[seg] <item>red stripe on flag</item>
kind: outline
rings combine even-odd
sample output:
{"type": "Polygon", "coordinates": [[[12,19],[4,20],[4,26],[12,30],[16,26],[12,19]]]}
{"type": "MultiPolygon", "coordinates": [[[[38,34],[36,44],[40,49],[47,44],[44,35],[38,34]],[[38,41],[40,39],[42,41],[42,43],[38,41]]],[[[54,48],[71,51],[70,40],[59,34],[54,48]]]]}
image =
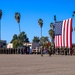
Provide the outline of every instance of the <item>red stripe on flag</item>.
{"type": "Polygon", "coordinates": [[[72,48],[72,19],[71,17],[71,22],[70,23],[71,27],[69,28],[71,28],[70,35],[70,44],[71,44],[70,48],[72,48]]]}
{"type": "Polygon", "coordinates": [[[64,39],[65,35],[64,32],[65,34],[65,25],[66,21],[64,19],[62,27],[62,47],[66,46],[65,45],[65,37],[64,39]]]}
{"type": "Polygon", "coordinates": [[[61,49],[62,45],[62,37],[63,36],[59,35],[59,46],[61,49]]]}
{"type": "Polygon", "coordinates": [[[69,21],[68,32],[68,47],[71,48],[72,48],[72,18],[70,18],[69,21]]]}
{"type": "Polygon", "coordinates": [[[57,40],[56,37],[58,36],[55,36],[55,48],[57,48],[57,40]]]}
{"type": "Polygon", "coordinates": [[[67,49],[68,45],[68,20],[66,20],[65,27],[65,46],[67,49]]]}
{"type": "Polygon", "coordinates": [[[57,35],[57,49],[59,45],[59,37],[57,35]]]}

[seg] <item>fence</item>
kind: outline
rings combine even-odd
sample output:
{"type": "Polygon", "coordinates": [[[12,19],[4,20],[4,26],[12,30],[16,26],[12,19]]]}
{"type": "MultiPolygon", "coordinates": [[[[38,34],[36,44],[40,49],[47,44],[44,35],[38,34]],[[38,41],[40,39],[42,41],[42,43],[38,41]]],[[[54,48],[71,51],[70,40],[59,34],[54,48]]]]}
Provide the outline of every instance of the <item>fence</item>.
{"type": "Polygon", "coordinates": [[[0,48],[0,54],[28,54],[30,53],[26,50],[28,49],[17,49],[11,48],[13,49],[8,48],[10,49],[4,48],[0,48]]]}

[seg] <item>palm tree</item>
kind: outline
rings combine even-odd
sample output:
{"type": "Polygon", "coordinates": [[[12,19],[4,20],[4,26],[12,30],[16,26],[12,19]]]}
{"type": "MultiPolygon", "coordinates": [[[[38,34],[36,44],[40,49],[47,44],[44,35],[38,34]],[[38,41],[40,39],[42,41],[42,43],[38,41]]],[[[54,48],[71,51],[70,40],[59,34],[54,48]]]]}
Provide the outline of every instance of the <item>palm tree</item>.
{"type": "Polygon", "coordinates": [[[0,41],[1,39],[1,22],[2,14],[2,10],[0,10],[0,41]]]}
{"type": "Polygon", "coordinates": [[[55,27],[53,22],[50,23],[50,27],[53,31],[54,30],[54,26],[55,27]]]}
{"type": "Polygon", "coordinates": [[[56,15],[54,15],[54,21],[56,21],[56,15]]]}
{"type": "MultiPolygon", "coordinates": [[[[40,18],[38,21],[39,24],[41,29],[41,38],[42,36],[42,30],[43,24],[43,20],[40,18]]],[[[41,48],[41,56],[43,56],[43,53],[41,48]]],[[[41,47],[42,49],[42,46],[41,47]]]]}
{"type": "Polygon", "coordinates": [[[73,11],[72,17],[74,17],[75,11],[73,11]]]}
{"type": "MultiPolygon", "coordinates": [[[[15,18],[18,23],[19,27],[19,35],[21,33],[20,22],[20,17],[21,17],[20,13],[16,12],[15,14],[15,18]]],[[[21,42],[21,38],[19,38],[20,45],[18,46],[21,46],[22,40],[21,42]]]]}
{"type": "Polygon", "coordinates": [[[54,44],[54,30],[52,29],[50,29],[48,33],[49,33],[51,40],[51,46],[55,45],[54,44]]]}
{"type": "Polygon", "coordinates": [[[53,22],[51,22],[50,25],[50,30],[48,32],[50,36],[51,40],[51,44],[53,47],[54,43],[54,27],[55,27],[53,22]]]}
{"type": "Polygon", "coordinates": [[[18,23],[19,27],[19,33],[21,33],[20,22],[20,17],[21,17],[20,13],[16,12],[15,14],[15,18],[18,23]]]}
{"type": "Polygon", "coordinates": [[[39,24],[41,29],[41,38],[42,36],[42,30],[43,24],[43,20],[40,18],[38,21],[39,24]]]}

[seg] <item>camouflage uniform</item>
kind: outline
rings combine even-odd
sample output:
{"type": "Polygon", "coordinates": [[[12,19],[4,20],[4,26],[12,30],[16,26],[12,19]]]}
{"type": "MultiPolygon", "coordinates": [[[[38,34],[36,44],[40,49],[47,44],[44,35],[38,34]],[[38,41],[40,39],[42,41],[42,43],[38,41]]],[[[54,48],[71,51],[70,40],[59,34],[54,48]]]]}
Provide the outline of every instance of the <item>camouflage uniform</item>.
{"type": "Polygon", "coordinates": [[[52,53],[50,52],[52,51],[50,45],[48,51],[50,57],[52,53]]]}

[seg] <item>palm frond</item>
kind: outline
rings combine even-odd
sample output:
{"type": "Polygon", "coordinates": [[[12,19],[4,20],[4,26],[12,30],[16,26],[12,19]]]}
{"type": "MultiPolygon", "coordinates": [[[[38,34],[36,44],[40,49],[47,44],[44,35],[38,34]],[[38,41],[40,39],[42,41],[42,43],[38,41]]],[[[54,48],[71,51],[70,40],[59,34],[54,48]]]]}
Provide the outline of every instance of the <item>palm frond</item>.
{"type": "Polygon", "coordinates": [[[56,21],[56,15],[54,15],[54,21],[56,21]]]}
{"type": "Polygon", "coordinates": [[[75,14],[75,11],[73,11],[73,14],[75,14]]]}
{"type": "Polygon", "coordinates": [[[73,11],[72,17],[74,17],[75,11],[73,11]]]}
{"type": "Polygon", "coordinates": [[[42,29],[43,24],[43,20],[40,18],[38,21],[39,24],[42,29]]]}
{"type": "Polygon", "coordinates": [[[52,21],[50,24],[50,28],[53,29],[54,29],[54,23],[52,21]]]}
{"type": "Polygon", "coordinates": [[[74,17],[74,14],[72,14],[72,17],[74,17]]]}
{"type": "Polygon", "coordinates": [[[51,28],[49,31],[49,35],[52,37],[54,37],[54,32],[51,28]]]}
{"type": "Polygon", "coordinates": [[[18,23],[20,23],[20,17],[21,17],[20,13],[16,12],[15,14],[15,18],[18,23]]]}
{"type": "Polygon", "coordinates": [[[0,21],[2,17],[2,10],[0,10],[0,21]]]}

